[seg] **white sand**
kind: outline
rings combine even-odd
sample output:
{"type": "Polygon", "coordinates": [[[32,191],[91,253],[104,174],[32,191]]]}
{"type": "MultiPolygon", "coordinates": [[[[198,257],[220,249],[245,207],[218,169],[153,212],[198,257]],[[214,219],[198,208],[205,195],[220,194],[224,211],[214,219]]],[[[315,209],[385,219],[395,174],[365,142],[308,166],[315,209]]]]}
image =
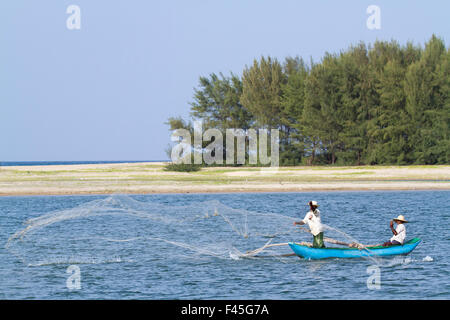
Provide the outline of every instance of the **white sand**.
{"type": "Polygon", "coordinates": [[[129,163],[125,164],[96,164],[76,165],[0,167],[0,195],[38,195],[83,194],[140,193],[198,193],[221,192],[298,192],[344,190],[450,190],[450,166],[424,166],[398,167],[394,166],[384,167],[367,166],[363,167],[283,167],[275,171],[266,169],[229,167],[205,168],[198,172],[189,173],[167,172],[163,170],[164,163],[129,163]]]}

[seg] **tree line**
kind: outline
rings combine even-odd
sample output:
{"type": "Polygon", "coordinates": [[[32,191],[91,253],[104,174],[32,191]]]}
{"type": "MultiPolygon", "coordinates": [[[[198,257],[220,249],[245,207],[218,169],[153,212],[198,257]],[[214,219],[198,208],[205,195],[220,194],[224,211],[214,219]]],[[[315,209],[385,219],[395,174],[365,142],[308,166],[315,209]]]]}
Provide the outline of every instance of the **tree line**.
{"type": "Polygon", "coordinates": [[[245,67],[241,76],[232,73],[228,75],[211,73],[208,77],[200,77],[198,87],[194,89],[193,100],[190,104],[190,120],[174,117],[169,118],[167,123],[171,130],[182,128],[193,131],[192,120],[202,120],[204,128],[216,128],[224,131],[229,128],[279,129],[280,165],[321,164],[356,165],[397,164],[448,164],[450,157],[449,123],[450,119],[450,50],[445,45],[443,40],[434,35],[422,46],[409,43],[401,45],[396,41],[377,41],[370,46],[362,42],[338,53],[326,53],[320,62],[306,61],[299,57],[288,57],[282,62],[270,56],[255,59],[252,65],[245,67]]]}

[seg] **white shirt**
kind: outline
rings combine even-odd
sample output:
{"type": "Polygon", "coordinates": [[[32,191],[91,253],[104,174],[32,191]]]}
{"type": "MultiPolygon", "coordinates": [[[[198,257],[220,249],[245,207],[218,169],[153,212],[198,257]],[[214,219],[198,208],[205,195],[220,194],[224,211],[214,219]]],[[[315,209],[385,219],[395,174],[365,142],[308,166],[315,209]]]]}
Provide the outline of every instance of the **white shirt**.
{"type": "Polygon", "coordinates": [[[310,229],[312,234],[315,236],[319,234],[319,233],[323,231],[323,227],[321,223],[320,212],[317,208],[314,213],[311,211],[308,212],[303,220],[304,223],[308,225],[310,229]]]}
{"type": "Polygon", "coordinates": [[[404,224],[398,224],[395,230],[397,233],[397,235],[395,235],[390,239],[391,243],[393,240],[400,242],[402,244],[403,244],[406,237],[406,229],[404,224]]]}

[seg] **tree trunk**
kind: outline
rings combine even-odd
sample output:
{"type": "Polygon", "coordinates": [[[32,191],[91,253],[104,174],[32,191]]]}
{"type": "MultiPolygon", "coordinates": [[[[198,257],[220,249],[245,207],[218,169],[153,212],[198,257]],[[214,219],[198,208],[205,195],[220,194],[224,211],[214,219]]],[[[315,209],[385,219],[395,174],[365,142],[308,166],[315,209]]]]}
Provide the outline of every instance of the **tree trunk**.
{"type": "Polygon", "coordinates": [[[333,146],[332,148],[332,165],[336,164],[335,163],[335,151],[333,146]]]}

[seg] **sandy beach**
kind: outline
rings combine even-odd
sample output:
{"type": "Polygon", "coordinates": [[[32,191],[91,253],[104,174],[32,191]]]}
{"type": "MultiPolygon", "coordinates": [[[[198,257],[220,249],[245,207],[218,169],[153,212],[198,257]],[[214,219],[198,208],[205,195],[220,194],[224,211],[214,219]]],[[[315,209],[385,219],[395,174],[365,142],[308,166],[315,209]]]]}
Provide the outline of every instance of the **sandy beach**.
{"type": "Polygon", "coordinates": [[[151,163],[91,164],[75,165],[21,166],[0,167],[0,196],[23,195],[54,195],[126,193],[133,194],[164,193],[210,193],[233,192],[295,192],[353,190],[450,190],[450,166],[377,166],[343,167],[281,167],[276,170],[270,168],[228,167],[202,168],[199,172],[189,173],[181,173],[164,171],[165,162],[151,163]]]}

